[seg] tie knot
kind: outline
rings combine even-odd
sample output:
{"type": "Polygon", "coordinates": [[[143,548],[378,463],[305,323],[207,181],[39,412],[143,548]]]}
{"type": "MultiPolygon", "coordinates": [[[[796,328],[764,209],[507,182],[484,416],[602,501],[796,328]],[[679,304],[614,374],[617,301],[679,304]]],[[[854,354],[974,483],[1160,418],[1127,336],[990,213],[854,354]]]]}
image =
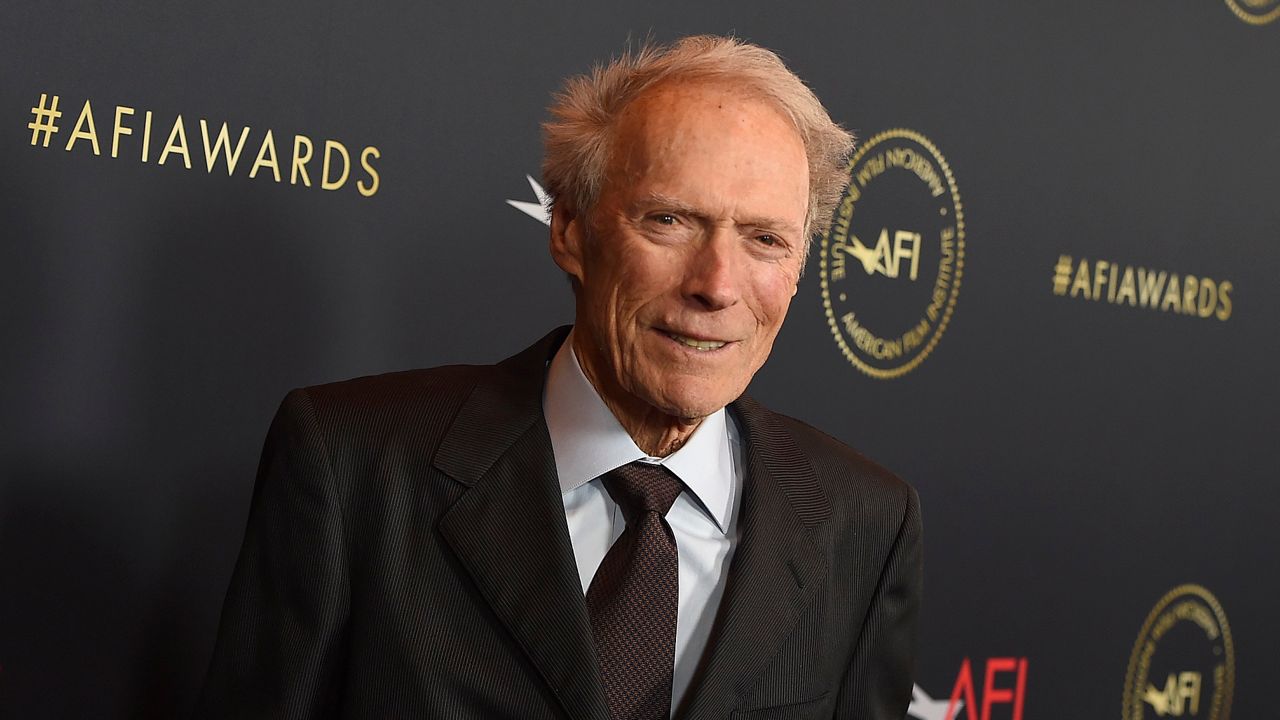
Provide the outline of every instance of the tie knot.
{"type": "Polygon", "coordinates": [[[603,482],[612,499],[620,506],[629,525],[640,515],[646,512],[655,512],[664,517],[682,490],[681,482],[666,467],[636,461],[615,469],[604,476],[603,482]]]}

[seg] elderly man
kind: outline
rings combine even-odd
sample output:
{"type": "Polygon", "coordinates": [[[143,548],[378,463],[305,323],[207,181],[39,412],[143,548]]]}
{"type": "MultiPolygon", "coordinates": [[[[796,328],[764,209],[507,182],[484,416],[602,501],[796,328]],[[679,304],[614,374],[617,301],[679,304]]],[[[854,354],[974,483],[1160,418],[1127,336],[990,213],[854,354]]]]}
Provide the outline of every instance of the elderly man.
{"type": "Polygon", "coordinates": [[[666,48],[645,48],[565,84],[546,127],[545,182],[553,198],[550,255],[571,280],[576,298],[576,323],[496,366],[457,366],[371,377],[290,392],[272,423],[201,709],[203,717],[536,718],[902,718],[910,693],[921,557],[918,499],[908,486],[828,436],[741,396],[767,357],[797,287],[812,232],[830,221],[851,139],[773,53],[732,39],[695,37],[666,48]]]}

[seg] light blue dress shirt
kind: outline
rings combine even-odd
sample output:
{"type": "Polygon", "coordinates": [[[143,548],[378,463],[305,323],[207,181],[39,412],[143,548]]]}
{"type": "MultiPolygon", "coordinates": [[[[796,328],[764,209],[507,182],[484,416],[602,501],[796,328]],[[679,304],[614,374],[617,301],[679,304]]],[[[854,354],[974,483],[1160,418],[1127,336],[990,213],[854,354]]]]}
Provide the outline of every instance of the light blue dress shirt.
{"type": "Polygon", "coordinates": [[[600,477],[611,470],[637,460],[664,465],[684,483],[685,488],[666,516],[677,543],[679,592],[672,695],[672,713],[681,703],[704,651],[725,585],[728,568],[737,538],[736,523],[742,490],[743,464],[739,433],[724,408],[705,418],[683,447],[665,458],[653,458],[642,452],[609,410],[583,372],[574,352],[572,332],[550,363],[543,399],[544,415],[550,435],[569,532],[584,595],[604,555],[625,528],[625,518],[604,487],[600,477]]]}

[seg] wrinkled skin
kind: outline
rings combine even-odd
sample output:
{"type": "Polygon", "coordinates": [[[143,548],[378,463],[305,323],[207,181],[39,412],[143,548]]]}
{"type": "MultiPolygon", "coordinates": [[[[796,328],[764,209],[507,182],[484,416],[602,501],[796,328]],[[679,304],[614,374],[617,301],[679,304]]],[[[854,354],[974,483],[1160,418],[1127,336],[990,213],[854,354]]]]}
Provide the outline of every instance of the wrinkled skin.
{"type": "Polygon", "coordinates": [[[669,83],[650,89],[627,106],[618,119],[607,172],[595,207],[581,214],[557,205],[552,217],[551,254],[559,266],[576,280],[575,353],[586,375],[638,446],[649,455],[665,456],[681,447],[703,418],[737,399],[767,358],[796,290],[807,239],[803,235],[808,199],[808,166],[802,140],[789,122],[769,104],[719,84],[669,83]]]}

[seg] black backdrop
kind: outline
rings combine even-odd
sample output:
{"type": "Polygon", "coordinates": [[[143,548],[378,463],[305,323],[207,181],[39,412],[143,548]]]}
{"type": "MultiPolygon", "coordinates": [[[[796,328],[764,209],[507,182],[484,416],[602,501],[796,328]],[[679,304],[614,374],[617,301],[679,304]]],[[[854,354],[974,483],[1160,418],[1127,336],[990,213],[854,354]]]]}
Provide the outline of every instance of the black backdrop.
{"type": "MultiPolygon", "coordinates": [[[[1149,685],[1163,692],[1166,672],[1202,671],[1202,703],[1177,707],[1182,717],[1215,717],[1208,695],[1230,682],[1236,717],[1268,717],[1272,712],[1280,507],[1277,467],[1280,221],[1280,25],[1273,0],[1094,3],[842,2],[799,7],[776,2],[606,4],[573,0],[551,5],[227,2],[200,5],[8,2],[0,6],[0,316],[4,317],[0,448],[0,717],[176,717],[188,712],[204,669],[244,522],[260,441],[276,404],[290,387],[407,367],[499,360],[572,316],[568,287],[545,253],[545,228],[504,201],[535,201],[524,175],[538,176],[542,111],[559,80],[617,52],[629,38],[731,33],[777,50],[861,139],[902,127],[930,140],[952,171],[965,222],[962,280],[947,330],[920,365],[892,380],[866,376],[843,354],[824,312],[819,242],[774,353],[750,391],[767,404],[826,429],[911,480],[923,498],[927,536],[926,599],[914,718],[934,720],[969,662],[977,705],[1000,717],[1083,718],[1120,715],[1131,653],[1158,599],[1184,582],[1206,587],[1229,620],[1234,678],[1211,677],[1222,656],[1197,655],[1192,631],[1158,647],[1149,685]],[[1161,309],[1108,299],[1126,270],[1201,278],[1230,289],[1227,319],[1185,311],[1181,290],[1161,309]],[[232,144],[249,128],[235,171],[207,166],[200,119],[214,142],[224,121],[232,144]],[[351,168],[341,188],[321,189],[326,139],[342,143],[351,168]],[[310,185],[289,182],[296,134],[311,140],[310,185]],[[35,109],[60,100],[47,148],[35,109]],[[180,114],[191,168],[170,135],[180,114]],[[1117,266],[1117,276],[1095,284],[1098,259],[1117,266]],[[270,128],[280,182],[262,148],[270,128]]],[[[868,314],[880,302],[873,284],[856,286],[868,314]]],[[[331,147],[330,182],[341,173],[341,151],[331,147]]],[[[870,271],[848,281],[888,282],[870,271]]]]}

